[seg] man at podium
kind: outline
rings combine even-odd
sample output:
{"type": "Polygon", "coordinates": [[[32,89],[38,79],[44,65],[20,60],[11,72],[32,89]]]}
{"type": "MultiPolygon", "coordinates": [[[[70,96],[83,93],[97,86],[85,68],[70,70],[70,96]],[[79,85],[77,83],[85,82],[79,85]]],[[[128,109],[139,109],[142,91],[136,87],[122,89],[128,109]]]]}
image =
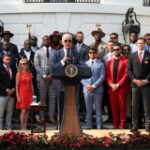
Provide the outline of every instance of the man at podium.
{"type": "MultiPolygon", "coordinates": [[[[52,62],[52,67],[62,67],[68,64],[69,63],[75,64],[79,64],[80,62],[80,60],[78,52],[75,50],[71,49],[72,45],[72,36],[69,34],[64,34],[62,37],[62,43],[64,47],[60,50],[57,50],[54,54],[54,56],[52,62]]],[[[54,83],[54,88],[56,89],[57,95],[57,104],[58,112],[59,126],[60,126],[62,119],[64,104],[64,100],[65,88],[61,81],[59,80],[55,80],[54,83]]]]}

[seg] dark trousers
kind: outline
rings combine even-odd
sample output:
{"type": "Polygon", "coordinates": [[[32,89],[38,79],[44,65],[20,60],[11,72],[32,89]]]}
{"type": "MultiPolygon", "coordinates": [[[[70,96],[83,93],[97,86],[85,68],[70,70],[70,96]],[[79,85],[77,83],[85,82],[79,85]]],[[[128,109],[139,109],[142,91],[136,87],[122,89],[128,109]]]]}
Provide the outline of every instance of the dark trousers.
{"type": "Polygon", "coordinates": [[[65,92],[63,91],[59,92],[61,91],[57,92],[57,103],[58,113],[59,127],[61,124],[63,114],[64,104],[64,98],[65,92]]]}
{"type": "Polygon", "coordinates": [[[138,127],[138,117],[140,105],[141,102],[140,101],[142,100],[144,108],[145,123],[145,127],[150,127],[150,87],[135,87],[137,88],[132,88],[132,123],[134,127],[138,127]]]}

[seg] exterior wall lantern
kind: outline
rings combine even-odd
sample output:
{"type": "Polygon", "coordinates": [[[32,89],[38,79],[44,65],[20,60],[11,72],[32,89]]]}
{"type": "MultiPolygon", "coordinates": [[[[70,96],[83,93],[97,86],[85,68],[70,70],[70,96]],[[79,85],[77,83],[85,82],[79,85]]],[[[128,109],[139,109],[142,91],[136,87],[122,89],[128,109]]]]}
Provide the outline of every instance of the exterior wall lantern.
{"type": "Polygon", "coordinates": [[[130,44],[130,33],[134,31],[138,33],[139,35],[140,31],[141,27],[140,28],[140,23],[137,19],[136,14],[133,10],[135,8],[129,8],[127,11],[126,16],[125,14],[125,19],[122,23],[122,30],[125,42],[125,44],[130,44]]]}

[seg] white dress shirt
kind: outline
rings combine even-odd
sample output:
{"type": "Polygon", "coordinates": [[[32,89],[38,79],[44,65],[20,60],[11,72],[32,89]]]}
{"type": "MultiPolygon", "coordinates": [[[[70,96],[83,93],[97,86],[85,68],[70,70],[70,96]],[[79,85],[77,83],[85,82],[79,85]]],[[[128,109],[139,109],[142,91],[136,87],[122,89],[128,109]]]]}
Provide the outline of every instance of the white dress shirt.
{"type": "Polygon", "coordinates": [[[25,49],[24,52],[28,60],[29,60],[31,55],[31,51],[27,51],[25,49]]]}

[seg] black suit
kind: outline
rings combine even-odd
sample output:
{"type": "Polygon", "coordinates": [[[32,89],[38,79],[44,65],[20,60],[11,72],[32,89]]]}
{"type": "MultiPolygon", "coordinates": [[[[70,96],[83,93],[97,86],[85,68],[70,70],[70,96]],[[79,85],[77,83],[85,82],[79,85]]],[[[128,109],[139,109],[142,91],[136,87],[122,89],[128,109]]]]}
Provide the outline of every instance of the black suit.
{"type": "MultiPolygon", "coordinates": [[[[16,45],[12,43],[10,43],[10,52],[11,50],[13,54],[17,57],[18,57],[18,49],[16,45]]],[[[4,42],[0,43],[0,51],[4,50],[2,49],[3,43],[4,42]]]]}
{"type": "Polygon", "coordinates": [[[0,68],[0,96],[7,96],[6,89],[11,89],[15,88],[15,73],[13,69],[11,68],[12,73],[12,77],[11,80],[7,71],[3,65],[1,65],[0,68]]]}
{"type": "Polygon", "coordinates": [[[14,99],[14,95],[16,94],[14,94],[10,96],[8,95],[6,91],[7,89],[14,90],[15,88],[15,73],[11,67],[10,71],[11,69],[11,79],[8,72],[6,68],[2,65],[0,65],[0,129],[3,130],[1,129],[11,130],[11,123],[13,111],[14,99]],[[4,117],[5,110],[6,111],[5,120],[5,128],[3,124],[4,117]]]}
{"type": "Polygon", "coordinates": [[[130,55],[128,66],[128,70],[129,76],[131,80],[132,94],[132,122],[134,127],[137,127],[138,125],[138,116],[139,108],[141,108],[140,103],[140,101],[142,101],[144,106],[145,116],[145,126],[149,128],[150,126],[150,91],[150,83],[147,84],[141,87],[139,87],[135,84],[133,82],[134,79],[141,80],[147,80],[150,82],[150,53],[145,51],[142,61],[142,63],[141,65],[138,56],[138,52],[136,52],[130,55]]]}

